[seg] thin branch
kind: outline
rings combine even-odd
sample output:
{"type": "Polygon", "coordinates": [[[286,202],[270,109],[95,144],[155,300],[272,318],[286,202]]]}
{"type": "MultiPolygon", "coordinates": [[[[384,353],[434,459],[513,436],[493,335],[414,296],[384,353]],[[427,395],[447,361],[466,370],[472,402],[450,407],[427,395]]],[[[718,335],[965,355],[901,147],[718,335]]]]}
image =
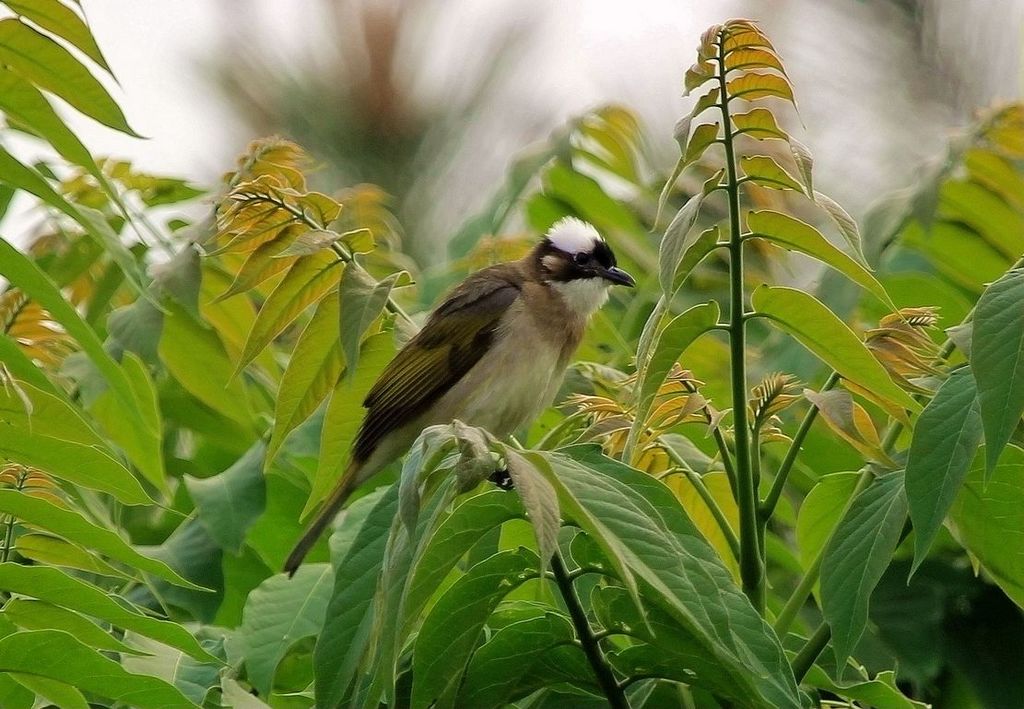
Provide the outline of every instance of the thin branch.
{"type": "Polygon", "coordinates": [[[792,661],[792,668],[796,682],[800,683],[810,669],[817,658],[827,645],[831,637],[831,629],[827,623],[821,623],[792,661]]]}

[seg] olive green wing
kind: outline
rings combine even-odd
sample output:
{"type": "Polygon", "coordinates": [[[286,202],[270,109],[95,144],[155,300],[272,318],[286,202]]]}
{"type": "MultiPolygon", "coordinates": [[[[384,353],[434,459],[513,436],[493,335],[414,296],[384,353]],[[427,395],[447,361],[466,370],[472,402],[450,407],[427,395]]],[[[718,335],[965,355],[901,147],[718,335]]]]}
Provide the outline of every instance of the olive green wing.
{"type": "Polygon", "coordinates": [[[435,310],[422,330],[408,342],[383,371],[363,403],[368,410],[356,441],[354,455],[356,460],[366,460],[384,436],[414,419],[425,411],[456,383],[479,361],[492,345],[497,327],[502,317],[520,294],[520,284],[513,276],[488,268],[468,278],[435,310]]]}

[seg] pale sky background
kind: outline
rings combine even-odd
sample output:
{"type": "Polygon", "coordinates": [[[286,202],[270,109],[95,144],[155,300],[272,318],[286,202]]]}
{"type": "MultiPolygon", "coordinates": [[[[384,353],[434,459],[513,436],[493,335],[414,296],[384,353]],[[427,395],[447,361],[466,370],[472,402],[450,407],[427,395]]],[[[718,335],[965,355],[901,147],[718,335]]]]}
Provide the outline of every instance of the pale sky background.
{"type": "MultiPolygon", "coordinates": [[[[422,31],[432,44],[422,91],[456,91],[460,66],[505,20],[530,28],[528,45],[503,96],[504,123],[492,135],[467,135],[467,154],[453,167],[467,184],[483,188],[443,194],[449,212],[438,219],[439,230],[450,229],[485,201],[502,176],[509,157],[565,119],[604,101],[622,102],[641,113],[666,164],[674,161],[671,127],[690,102],[681,97],[681,75],[692,62],[701,31],[709,25],[737,15],[761,20],[790,70],[806,130],[791,121],[793,131],[815,154],[816,182],[860,215],[871,197],[909,182],[925,160],[940,155],[952,130],[968,121],[975,106],[1019,95],[1021,30],[1024,0],[967,0],[924,3],[924,36],[918,36],[906,17],[889,0],[632,0],[449,0],[422,31]],[[952,77],[940,94],[934,93],[935,74],[952,77]]],[[[227,33],[236,19],[275,62],[315,67],[319,50],[331,42],[318,19],[319,2],[302,0],[83,0],[84,9],[120,85],[113,89],[134,128],[150,140],[134,140],[77,117],[75,128],[93,152],[131,158],[142,169],[212,184],[253,137],[216,90],[211,68],[225,47],[227,33]]]]}

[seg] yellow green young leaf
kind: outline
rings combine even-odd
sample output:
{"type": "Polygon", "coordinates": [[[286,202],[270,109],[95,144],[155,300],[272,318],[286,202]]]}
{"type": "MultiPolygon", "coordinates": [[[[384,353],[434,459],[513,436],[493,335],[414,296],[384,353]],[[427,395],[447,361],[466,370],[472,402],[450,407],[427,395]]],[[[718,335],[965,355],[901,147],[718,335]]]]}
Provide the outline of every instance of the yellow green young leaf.
{"type": "Polygon", "coordinates": [[[765,45],[763,46],[746,45],[746,46],[727,53],[725,59],[725,66],[727,71],[755,68],[763,68],[774,69],[784,74],[785,71],[781,61],[775,53],[765,45]]]}
{"type": "MultiPolygon", "coordinates": [[[[686,510],[688,516],[704,537],[715,549],[722,561],[729,570],[736,582],[740,581],[738,560],[733,556],[730,546],[710,509],[687,476],[676,474],[662,480],[671,489],[686,510]]],[[[727,474],[717,471],[702,475],[701,479],[705,487],[720,508],[734,533],[738,533],[739,521],[739,511],[733,496],[727,474]]]]}
{"type": "Polygon", "coordinates": [[[817,407],[820,414],[831,429],[867,458],[881,463],[889,467],[897,467],[882,448],[877,430],[868,413],[853,398],[849,392],[840,389],[818,392],[806,388],[803,395],[817,407]]]}
{"type": "Polygon", "coordinates": [[[755,72],[749,72],[727,82],[726,89],[727,96],[731,99],[741,98],[747,100],[752,100],[771,97],[784,99],[796,106],[796,103],[792,88],[787,79],[776,74],[755,72]]]}
{"type": "Polygon", "coordinates": [[[779,127],[774,115],[769,109],[762,107],[757,107],[748,112],[732,115],[731,119],[737,134],[744,134],[759,140],[776,139],[788,141],[789,137],[787,133],[779,127]]]}
{"type": "Polygon", "coordinates": [[[44,29],[68,41],[104,69],[111,71],[88,26],[82,17],[59,0],[5,0],[5,4],[16,13],[28,19],[44,29]]]}
{"type": "Polygon", "coordinates": [[[759,155],[740,157],[740,166],[746,176],[750,178],[754,183],[766,188],[797,191],[806,194],[806,187],[782,167],[771,157],[759,155]]]}
{"type": "Polygon", "coordinates": [[[719,125],[717,121],[711,124],[702,124],[697,126],[688,142],[685,155],[685,161],[684,166],[694,162],[699,159],[706,149],[718,140],[719,125]]]}
{"type": "Polygon", "coordinates": [[[688,95],[691,91],[714,78],[716,75],[714,65],[709,61],[702,61],[695,64],[688,69],[684,78],[684,95],[688,95]]]}
{"type": "Polygon", "coordinates": [[[863,253],[862,242],[857,222],[847,213],[845,209],[829,196],[814,189],[810,194],[813,198],[814,202],[826,212],[837,226],[858,259],[862,264],[866,263],[863,253]]]}

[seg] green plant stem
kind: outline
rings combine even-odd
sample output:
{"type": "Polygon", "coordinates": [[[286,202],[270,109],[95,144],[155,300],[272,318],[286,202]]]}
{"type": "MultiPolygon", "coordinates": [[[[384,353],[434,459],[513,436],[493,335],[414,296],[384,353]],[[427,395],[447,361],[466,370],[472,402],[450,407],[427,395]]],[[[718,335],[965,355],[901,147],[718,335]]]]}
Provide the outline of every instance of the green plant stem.
{"type": "Polygon", "coordinates": [[[668,306],[666,295],[662,294],[649,317],[639,340],[635,362],[637,374],[634,390],[634,397],[636,408],[621,458],[624,463],[631,465],[640,434],[646,422],[647,412],[640,411],[640,396],[647,372],[647,367],[651,352],[656,345],[660,337],[659,326],[668,306]]]}
{"type": "Polygon", "coordinates": [[[552,558],[551,567],[557,585],[568,610],[579,639],[581,646],[612,709],[628,709],[629,705],[622,688],[616,679],[600,648],[599,642],[590,625],[584,609],[577,595],[572,582],[559,554],[557,552],[552,558]]]}
{"type": "Polygon", "coordinates": [[[821,623],[792,661],[792,668],[796,682],[800,683],[831,639],[831,629],[827,623],[821,623]]]}
{"type": "Polygon", "coordinates": [[[730,253],[730,317],[729,322],[731,379],[735,440],[735,460],[737,499],[740,516],[740,568],[743,590],[760,613],[764,614],[764,562],[760,552],[758,526],[757,497],[751,464],[750,433],[747,417],[746,396],[744,289],[743,244],[739,206],[739,188],[726,80],[726,71],[724,59],[724,39],[720,36],[718,41],[719,49],[718,79],[723,100],[721,106],[726,164],[730,227],[729,249],[730,253]]]}
{"type": "MultiPolygon", "coordinates": [[[[770,518],[783,492],[789,474],[801,450],[803,444],[818,414],[818,407],[812,404],[801,423],[796,433],[784,459],[777,472],[768,495],[760,506],[760,516],[765,523],[770,518]]],[[[828,391],[836,386],[840,379],[839,374],[833,371],[822,387],[821,392],[828,391]]]]}

